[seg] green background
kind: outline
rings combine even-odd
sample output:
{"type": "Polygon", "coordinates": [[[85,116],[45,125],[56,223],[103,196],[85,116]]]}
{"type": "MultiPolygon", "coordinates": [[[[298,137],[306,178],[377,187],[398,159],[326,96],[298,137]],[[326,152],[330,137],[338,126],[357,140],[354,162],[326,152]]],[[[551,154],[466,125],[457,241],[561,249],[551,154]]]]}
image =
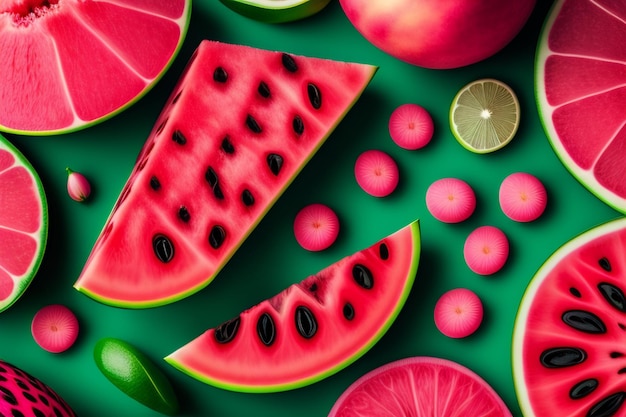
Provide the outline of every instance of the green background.
{"type": "Polygon", "coordinates": [[[413,355],[430,355],[452,359],[474,370],[495,388],[515,415],[520,416],[510,364],[511,338],[518,304],[531,277],[544,260],[566,240],[591,227],[620,215],[587,192],[563,167],[551,149],[541,125],[534,100],[534,58],[536,42],[551,2],[539,1],[530,20],[518,37],[496,56],[468,67],[451,70],[429,70],[402,63],[372,46],[350,25],[337,0],[313,18],[288,24],[268,25],[241,17],[214,0],[194,0],[189,31],[181,52],[161,82],[134,106],[102,124],[71,134],[48,137],[7,136],[37,168],[47,193],[50,219],[47,251],[37,277],[22,299],[0,316],[0,357],[34,374],[59,392],[81,416],[159,416],[126,396],[101,375],[92,359],[93,346],[101,337],[110,336],[126,340],[148,354],[169,376],[182,403],[181,416],[325,416],[343,390],[361,375],[386,362],[413,355]],[[360,100],[211,285],[195,295],[171,305],[147,310],[127,310],[104,306],[77,292],[72,287],[111,209],[156,118],[188,58],[203,38],[313,56],[374,64],[381,67],[360,100]],[[199,382],[172,368],[160,359],[203,332],[325,266],[388,235],[417,218],[421,219],[423,250],[417,280],[404,309],[386,335],[366,355],[342,371],[316,384],[289,392],[270,394],[248,394],[225,391],[199,382]],[[511,85],[520,99],[522,114],[518,135],[508,146],[493,154],[477,155],[464,150],[453,138],[448,127],[448,111],[452,98],[464,84],[482,77],[495,77],[511,85]],[[483,299],[486,317],[479,331],[466,339],[448,339],[436,330],[432,315],[436,300],[448,288],[469,287],[483,299]],[[505,176],[516,171],[527,171],[542,179],[549,193],[549,205],[544,215],[534,223],[518,224],[505,217],[498,206],[498,186],[505,176]],[[41,350],[30,336],[30,321],[39,307],[60,302],[75,310],[82,327],[78,341],[70,350],[56,355],[41,350]],[[439,223],[427,211],[424,200],[426,188],[436,179],[453,176],[466,180],[477,192],[478,208],[469,220],[455,225],[439,223]],[[488,224],[500,227],[509,237],[512,252],[505,268],[491,277],[479,276],[467,269],[462,256],[463,241],[472,229],[488,224]],[[311,253],[300,248],[292,235],[292,221],[298,209],[312,202],[326,203],[336,210],[342,224],[339,240],[325,252],[311,253]],[[363,193],[353,178],[353,163],[361,151],[374,148],[384,150],[396,158],[402,178],[398,189],[388,198],[378,199],[363,193]],[[388,116],[398,105],[410,102],[420,104],[430,111],[435,123],[435,137],[427,147],[417,151],[402,150],[391,141],[387,129],[388,116]],[[92,198],[82,205],[71,200],[66,194],[66,165],[87,175],[93,186],[92,198]]]}

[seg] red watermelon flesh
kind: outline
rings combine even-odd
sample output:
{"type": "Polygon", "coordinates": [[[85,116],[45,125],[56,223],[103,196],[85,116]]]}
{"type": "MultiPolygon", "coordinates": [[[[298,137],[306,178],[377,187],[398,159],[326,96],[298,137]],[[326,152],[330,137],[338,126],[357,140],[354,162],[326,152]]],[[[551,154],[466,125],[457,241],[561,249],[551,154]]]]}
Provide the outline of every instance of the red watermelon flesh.
{"type": "Polygon", "coordinates": [[[0,129],[25,134],[47,134],[65,132],[91,125],[121,111],[148,91],[164,73],[179,50],[185,35],[191,10],[191,2],[187,0],[152,2],[144,0],[113,0],[97,1],[57,0],[51,1],[37,0],[19,1],[3,1],[0,8],[0,72],[0,129]]]}
{"type": "Polygon", "coordinates": [[[207,331],[167,357],[166,361],[178,369],[201,381],[229,390],[249,392],[272,392],[298,388],[318,381],[342,369],[363,355],[384,335],[402,309],[415,280],[420,254],[420,222],[416,221],[369,247],[344,258],[276,295],[243,312],[237,317],[207,331]]]}
{"type": "Polygon", "coordinates": [[[621,218],[598,226],[576,237],[561,247],[549,258],[532,279],[523,297],[516,320],[513,344],[513,366],[516,390],[525,417],[562,416],[600,417],[626,414],[626,311],[626,260],[624,256],[626,249],[626,219],[621,218]]]}
{"type": "Polygon", "coordinates": [[[376,67],[364,64],[339,62],[204,40],[197,49],[138,157],[137,162],[75,286],[79,290],[104,303],[135,308],[162,305],[182,298],[204,287],[212,280],[353,105],[374,75],[376,67]]]}
{"type": "Polygon", "coordinates": [[[626,49],[626,2],[614,0],[557,0],[548,17],[537,50],[536,74],[537,100],[540,114],[547,134],[555,151],[564,164],[577,179],[598,197],[619,211],[626,212],[626,167],[623,163],[626,154],[626,49]]]}

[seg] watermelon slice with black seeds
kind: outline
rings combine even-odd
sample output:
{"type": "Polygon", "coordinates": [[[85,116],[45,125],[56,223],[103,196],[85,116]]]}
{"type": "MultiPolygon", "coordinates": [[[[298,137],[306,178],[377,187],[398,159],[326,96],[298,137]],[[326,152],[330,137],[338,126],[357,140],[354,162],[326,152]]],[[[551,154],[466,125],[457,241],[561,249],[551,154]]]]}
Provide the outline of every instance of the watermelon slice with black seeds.
{"type": "Polygon", "coordinates": [[[302,387],[321,380],[343,369],[363,355],[380,340],[393,323],[406,302],[416,277],[421,250],[420,222],[417,220],[370,246],[340,260],[241,313],[236,317],[214,328],[208,330],[165,358],[172,366],[205,383],[229,390],[247,392],[276,392],[302,387]]]}
{"type": "Polygon", "coordinates": [[[213,279],[358,99],[376,72],[377,67],[365,64],[341,62],[212,41],[203,41],[196,50],[155,125],[75,285],[78,290],[105,304],[133,308],[153,307],[181,299],[203,288],[213,279]]]}

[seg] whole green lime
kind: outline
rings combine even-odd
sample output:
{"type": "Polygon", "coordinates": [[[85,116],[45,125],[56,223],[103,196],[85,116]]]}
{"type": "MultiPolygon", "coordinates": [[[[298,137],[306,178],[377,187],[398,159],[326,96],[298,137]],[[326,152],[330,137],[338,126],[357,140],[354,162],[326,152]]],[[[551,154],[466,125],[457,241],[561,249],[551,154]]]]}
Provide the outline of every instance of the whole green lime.
{"type": "Polygon", "coordinates": [[[150,408],[163,414],[172,415],[177,414],[179,407],[179,403],[170,381],[149,357],[127,342],[115,338],[107,337],[98,341],[94,348],[94,359],[97,366],[107,379],[128,396],[150,408]]]}

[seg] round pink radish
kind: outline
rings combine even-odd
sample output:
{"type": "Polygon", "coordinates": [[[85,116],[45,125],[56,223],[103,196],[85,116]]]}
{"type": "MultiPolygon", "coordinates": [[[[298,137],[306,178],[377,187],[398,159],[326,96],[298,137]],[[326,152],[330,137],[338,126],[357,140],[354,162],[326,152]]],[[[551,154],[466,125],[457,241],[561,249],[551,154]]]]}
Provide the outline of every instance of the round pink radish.
{"type": "Polygon", "coordinates": [[[547,205],[547,193],[545,188],[541,181],[536,177],[528,173],[522,172],[519,172],[508,175],[502,182],[499,191],[499,200],[501,208],[505,215],[511,219],[518,222],[529,222],[537,219],[544,211],[547,205]]]}
{"type": "Polygon", "coordinates": [[[434,317],[435,325],[442,334],[452,338],[464,338],[474,333],[479,327],[483,319],[483,306],[481,301],[477,295],[471,290],[464,288],[457,288],[448,291],[439,298],[435,306],[434,313],[434,317]]]}
{"type": "Polygon", "coordinates": [[[469,268],[474,272],[481,275],[490,275],[495,273],[501,269],[505,264],[509,254],[509,243],[507,237],[499,228],[492,226],[481,226],[472,231],[467,238],[464,245],[464,255],[465,261],[469,268]]]}
{"type": "Polygon", "coordinates": [[[354,170],[356,180],[360,187],[367,193],[376,197],[384,197],[392,193],[398,185],[399,179],[399,172],[398,167],[395,161],[391,156],[384,152],[379,150],[368,150],[359,155],[356,161],[354,170]]]}
{"type": "Polygon", "coordinates": [[[427,110],[416,104],[408,103],[398,106],[392,113],[389,120],[389,130],[390,136],[395,143],[402,148],[410,150],[414,150],[419,149],[425,146],[431,141],[434,131],[434,125],[432,117],[427,110]]]}
{"type": "Polygon", "coordinates": [[[426,204],[429,211],[437,220],[447,223],[457,223],[468,219],[473,213],[476,207],[476,197],[474,192],[470,185],[464,181],[456,178],[443,178],[432,183],[427,190],[426,195],[426,204]]]}
{"type": "Polygon", "coordinates": [[[339,221],[337,215],[332,209],[325,205],[316,203],[307,206],[301,209],[297,214],[294,221],[294,234],[297,241],[304,249],[311,251],[318,251],[323,250],[331,246],[337,238],[339,233],[339,221]]]}
{"type": "Polygon", "coordinates": [[[73,312],[64,305],[57,304],[53,304],[42,308],[35,315],[32,321],[31,328],[32,335],[36,343],[45,350],[54,353],[59,353],[68,349],[73,345],[77,338],[79,330],[79,324],[77,319],[73,312]]]}

